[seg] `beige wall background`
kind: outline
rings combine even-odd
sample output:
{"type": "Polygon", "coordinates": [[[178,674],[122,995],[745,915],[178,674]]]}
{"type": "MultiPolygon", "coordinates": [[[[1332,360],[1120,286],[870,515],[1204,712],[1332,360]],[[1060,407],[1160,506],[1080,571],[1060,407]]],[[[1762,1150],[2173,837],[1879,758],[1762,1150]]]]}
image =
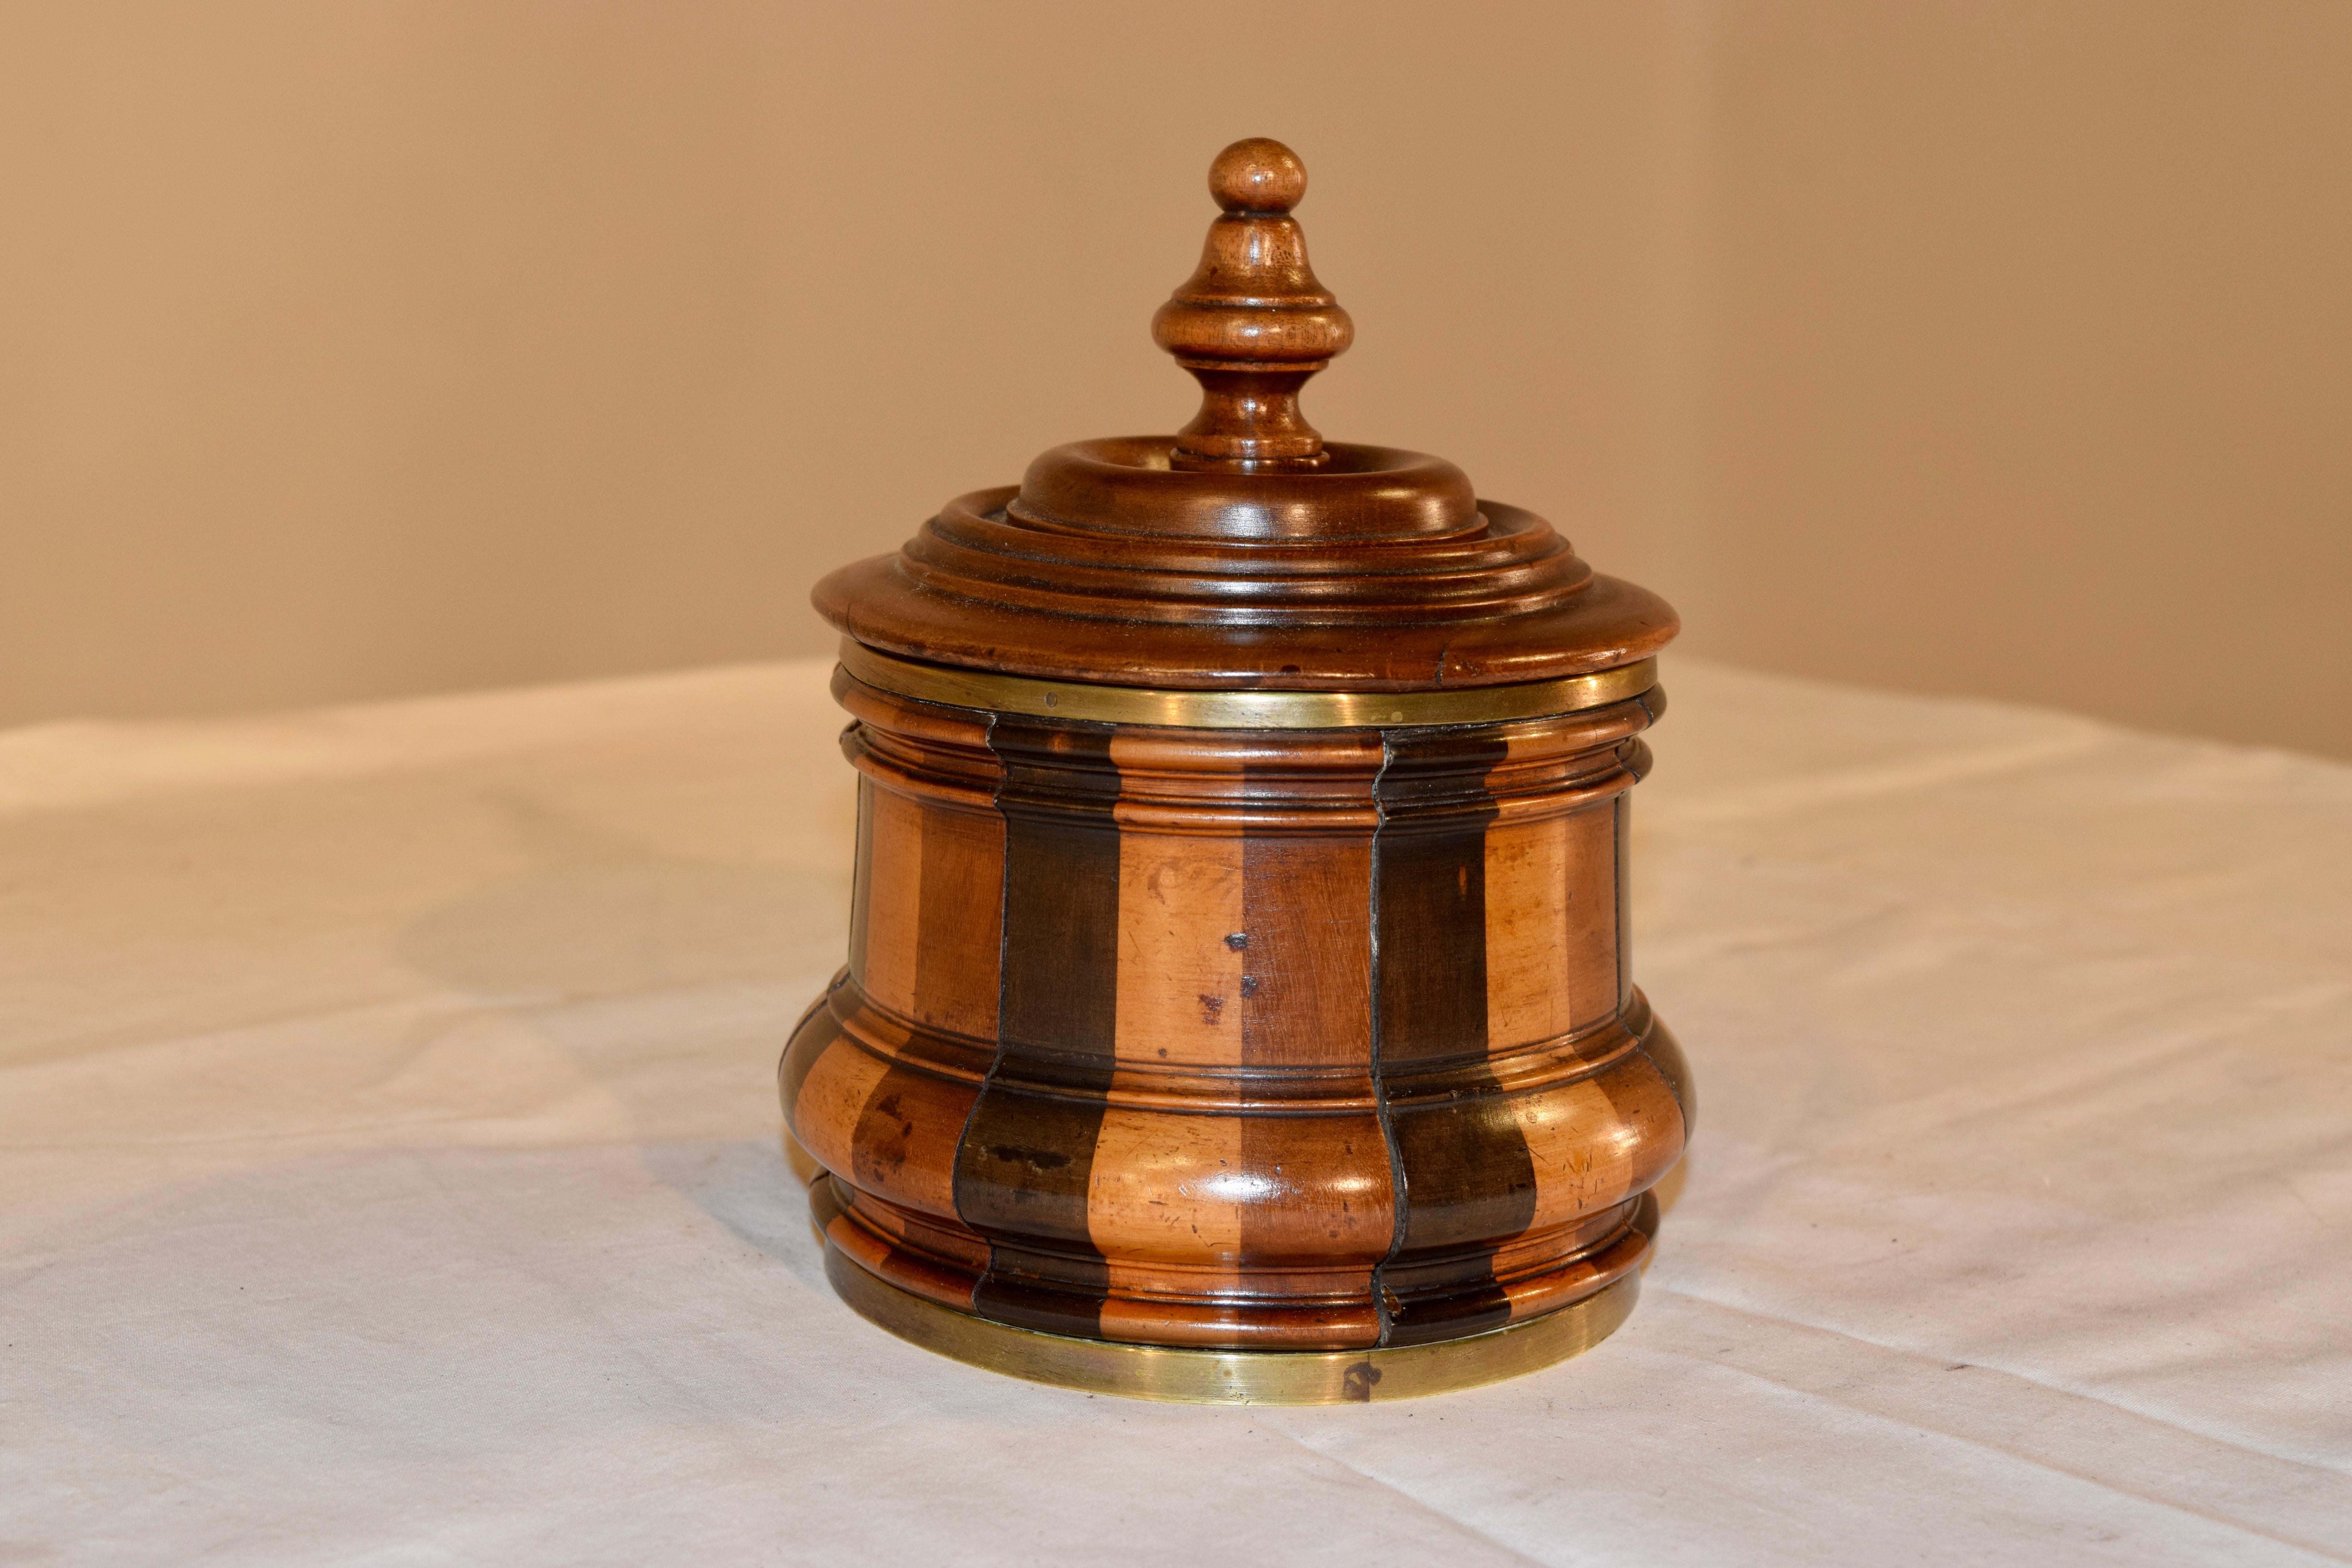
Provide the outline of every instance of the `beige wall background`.
{"type": "Polygon", "coordinates": [[[1079,436],[1171,428],[1191,411],[1190,382],[1148,343],[1147,319],[1197,254],[1209,156],[1243,133],[1288,139],[1313,171],[1302,211],[1320,272],[1357,317],[1360,343],[1308,395],[1327,433],[1445,453],[1493,495],[1547,512],[1603,568],[1651,582],[1684,610],[1687,649],[1781,671],[2061,705],[2152,726],[2352,754],[2352,5],[2224,0],[1696,0],[1662,5],[255,4],[9,5],[0,22],[0,722],[281,706],[814,652],[830,645],[804,595],[831,563],[892,547],[948,495],[1014,478],[1037,448],[1079,436]]]}

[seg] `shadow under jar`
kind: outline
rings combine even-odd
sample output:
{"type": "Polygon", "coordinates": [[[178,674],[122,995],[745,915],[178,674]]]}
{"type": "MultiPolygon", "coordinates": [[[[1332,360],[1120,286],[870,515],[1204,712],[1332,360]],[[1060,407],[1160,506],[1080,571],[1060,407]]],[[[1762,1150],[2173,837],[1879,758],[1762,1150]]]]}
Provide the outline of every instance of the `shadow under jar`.
{"type": "Polygon", "coordinates": [[[816,605],[845,636],[834,691],[854,720],[843,745],[861,775],[850,963],[797,1026],[779,1070],[788,1126],[823,1171],[811,1189],[835,1286],[858,1310],[918,1343],[1022,1376],[1156,1398],[1306,1403],[1394,1397],[1486,1382],[1554,1362],[1601,1339],[1630,1311],[1657,1221],[1651,1188],[1681,1155],[1692,1103],[1682,1053],[1630,980],[1626,931],[1627,793],[1649,766],[1642,732],[1664,711],[1654,660],[1677,623],[1654,595],[1592,573],[1540,518],[1476,498],[1459,468],[1421,454],[1325,442],[1298,414],[1297,390],[1349,342],[1352,323],[1313,276],[1295,218],[1305,172],[1279,142],[1229,147],[1210,174],[1220,208],[1199,269],[1154,319],[1155,337],[1203,383],[1202,413],[1178,436],[1086,441],[1039,457],[1020,485],[953,501],[898,554],[854,564],[819,584],[816,605]]]}

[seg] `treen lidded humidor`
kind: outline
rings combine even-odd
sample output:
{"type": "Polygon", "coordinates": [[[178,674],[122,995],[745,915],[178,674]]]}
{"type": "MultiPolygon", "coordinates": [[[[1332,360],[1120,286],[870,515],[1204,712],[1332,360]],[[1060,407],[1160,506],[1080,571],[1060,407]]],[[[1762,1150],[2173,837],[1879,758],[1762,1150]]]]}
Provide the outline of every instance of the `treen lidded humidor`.
{"type": "Polygon", "coordinates": [[[1649,766],[1643,734],[1664,710],[1654,658],[1678,624],[1655,595],[1592,572],[1541,518],[1476,496],[1463,471],[1433,456],[1324,440],[1299,413],[1299,389],[1350,342],[1352,321],[1315,277],[1295,217],[1306,174],[1282,144],[1255,138],[1221,153],[1209,178],[1218,206],[1199,268],[1153,318],[1153,335],[1202,385],[1200,414],[1175,436],[1081,440],[1036,458],[1019,484],[953,500],[898,553],[849,565],[818,585],[815,605],[845,636],[833,690],[853,719],[842,744],[861,777],[848,963],[796,1027],[779,1068],[789,1130],[821,1169],[811,1190],[833,1283],[851,1306],[919,1344],[1020,1375],[1139,1396],[1298,1403],[1394,1397],[1494,1380],[1574,1354],[1623,1321],[1658,1228],[1653,1187],[1682,1153],[1693,1104],[1683,1054],[1631,979],[1626,914],[1629,792],[1649,766]]]}

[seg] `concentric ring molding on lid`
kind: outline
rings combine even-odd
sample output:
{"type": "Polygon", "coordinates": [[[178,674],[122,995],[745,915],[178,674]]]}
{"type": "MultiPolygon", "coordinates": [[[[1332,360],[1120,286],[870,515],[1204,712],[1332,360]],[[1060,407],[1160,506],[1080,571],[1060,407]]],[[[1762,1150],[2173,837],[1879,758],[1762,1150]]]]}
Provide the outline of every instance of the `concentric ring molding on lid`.
{"type": "Polygon", "coordinates": [[[1647,590],[1594,574],[1544,520],[1517,507],[1476,500],[1469,477],[1450,462],[1420,453],[1326,441],[1299,411],[1300,388],[1353,341],[1353,322],[1312,272],[1292,205],[1307,185],[1294,154],[1277,143],[1251,140],[1228,152],[1210,182],[1225,211],[1212,226],[1199,268],[1153,319],[1154,338],[1202,383],[1201,412],[1177,436],[1108,437],[1057,447],[1031,462],[1018,488],[982,490],[949,501],[898,554],[861,562],[826,577],[814,594],[819,611],[859,643],[914,659],[1044,678],[1148,687],[1395,690],[1526,682],[1586,674],[1654,655],[1678,629],[1673,610],[1647,590]]]}

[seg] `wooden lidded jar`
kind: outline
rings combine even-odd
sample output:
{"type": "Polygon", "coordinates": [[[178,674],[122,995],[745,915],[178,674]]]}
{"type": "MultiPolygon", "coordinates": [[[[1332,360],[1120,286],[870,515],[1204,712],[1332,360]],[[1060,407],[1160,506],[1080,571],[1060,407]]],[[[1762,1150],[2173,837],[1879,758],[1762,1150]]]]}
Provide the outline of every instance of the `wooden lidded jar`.
{"type": "Polygon", "coordinates": [[[1464,472],[1433,456],[1325,441],[1299,414],[1299,388],[1350,343],[1351,320],[1314,277],[1292,209],[1307,180],[1290,150],[1260,138],[1227,148],[1210,171],[1217,217],[1199,268],[1154,318],[1153,335],[1204,387],[1200,415],[1177,436],[1083,440],[1038,457],[1020,484],[953,500],[898,554],[854,563],[819,584],[814,604],[845,635],[833,690],[853,718],[843,745],[861,776],[849,963],[797,1026],[779,1069],[788,1126],[823,1170],[812,1190],[834,1285],[856,1309],[919,1344],[1024,1376],[1139,1396],[1299,1403],[1393,1397],[1494,1380],[1585,1349],[1629,1312],[1657,1223],[1651,1189],[1682,1153],[1692,1104],[1683,1054],[1628,977],[1627,794],[1649,765],[1641,734],[1664,710],[1654,659],[1678,625],[1658,596],[1592,572],[1540,518],[1475,496],[1464,472]]]}

